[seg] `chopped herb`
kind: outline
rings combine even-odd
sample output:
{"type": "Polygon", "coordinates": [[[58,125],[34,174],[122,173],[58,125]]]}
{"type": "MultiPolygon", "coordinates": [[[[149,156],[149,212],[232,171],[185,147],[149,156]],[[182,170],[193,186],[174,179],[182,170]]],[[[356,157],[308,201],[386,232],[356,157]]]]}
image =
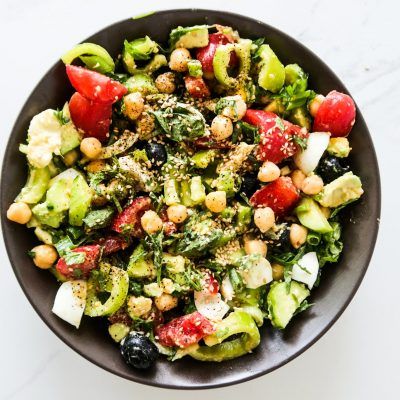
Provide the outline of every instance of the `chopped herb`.
{"type": "Polygon", "coordinates": [[[71,266],[69,265],[81,264],[85,262],[86,257],[86,253],[82,252],[77,252],[67,251],[64,255],[63,257],[66,264],[66,265],[71,266]]]}
{"type": "Polygon", "coordinates": [[[63,125],[67,124],[70,120],[70,119],[64,116],[63,110],[56,109],[58,110],[54,111],[54,114],[60,123],[62,125],[63,125]]]}

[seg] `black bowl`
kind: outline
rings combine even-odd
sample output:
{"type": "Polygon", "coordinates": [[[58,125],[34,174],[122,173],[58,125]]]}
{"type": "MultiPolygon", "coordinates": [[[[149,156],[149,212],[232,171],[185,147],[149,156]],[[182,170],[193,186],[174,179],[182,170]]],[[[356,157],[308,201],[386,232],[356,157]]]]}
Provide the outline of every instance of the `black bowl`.
{"type": "MultiPolygon", "coordinates": [[[[172,363],[161,359],[152,370],[144,372],[129,368],[120,357],[119,351],[98,320],[85,317],[78,331],[52,314],[51,309],[58,285],[51,275],[34,267],[26,252],[38,243],[33,234],[24,227],[10,222],[5,217],[6,210],[24,184],[27,174],[25,157],[18,151],[18,144],[25,141],[27,128],[32,117],[44,109],[61,107],[71,94],[71,89],[66,76],[64,66],[60,60],[44,76],[26,102],[17,120],[10,137],[3,161],[1,188],[2,225],[7,251],[17,279],[32,305],[42,319],[63,341],[80,354],[97,365],[124,378],[149,385],[173,388],[207,388],[227,385],[248,380],[267,373],[283,365],[296,357],[318,340],[335,322],[347,306],[357,290],[366,271],[372,254],[378,230],[380,210],[380,182],[377,162],[370,134],[359,110],[354,128],[351,133],[351,144],[353,148],[350,158],[352,170],[362,178],[365,193],[361,201],[352,206],[345,214],[344,238],[345,248],[339,264],[325,267],[320,286],[313,291],[312,300],[315,304],[310,310],[297,316],[283,333],[273,329],[267,323],[262,329],[262,342],[254,352],[238,359],[218,364],[208,365],[188,358],[172,363]]],[[[254,38],[265,37],[284,64],[299,63],[310,75],[310,85],[319,93],[325,94],[334,89],[347,93],[345,86],[329,68],[316,55],[292,38],[272,27],[256,20],[227,12],[188,9],[157,12],[139,19],[126,19],[102,30],[86,40],[104,46],[113,56],[117,55],[125,38],[131,39],[149,34],[156,41],[165,42],[171,29],[179,25],[210,24],[217,23],[234,27],[244,37],[254,38]]]]}

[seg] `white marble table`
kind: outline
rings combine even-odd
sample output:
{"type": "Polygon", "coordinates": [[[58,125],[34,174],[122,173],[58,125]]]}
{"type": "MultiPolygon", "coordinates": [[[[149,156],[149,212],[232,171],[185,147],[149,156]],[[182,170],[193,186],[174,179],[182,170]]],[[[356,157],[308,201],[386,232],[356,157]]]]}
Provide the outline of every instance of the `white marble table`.
{"type": "MultiPolygon", "coordinates": [[[[190,392],[191,399],[243,399],[251,393],[252,398],[327,400],[350,399],[398,399],[399,345],[400,330],[399,297],[400,266],[398,253],[398,233],[399,181],[397,173],[400,148],[399,118],[400,92],[400,24],[398,19],[400,4],[396,0],[332,1],[272,1],[250,0],[242,1],[202,0],[140,2],[136,1],[70,0],[0,0],[1,63],[0,67],[1,123],[0,150],[3,154],[8,134],[23,103],[38,80],[61,53],[75,43],[106,25],[121,19],[155,9],[185,7],[225,9],[255,17],[274,25],[300,40],[320,56],[335,70],[354,96],[365,117],[373,136],[380,164],[383,188],[383,209],[380,235],[368,273],[352,303],[334,327],[313,347],[293,362],[269,375],[238,386],[204,392],[190,392]]],[[[89,363],[64,345],[40,320],[23,295],[13,274],[1,242],[0,298],[2,321],[0,332],[0,399],[26,400],[71,399],[187,399],[188,393],[154,389],[126,381],[110,374],[89,363]]]]}

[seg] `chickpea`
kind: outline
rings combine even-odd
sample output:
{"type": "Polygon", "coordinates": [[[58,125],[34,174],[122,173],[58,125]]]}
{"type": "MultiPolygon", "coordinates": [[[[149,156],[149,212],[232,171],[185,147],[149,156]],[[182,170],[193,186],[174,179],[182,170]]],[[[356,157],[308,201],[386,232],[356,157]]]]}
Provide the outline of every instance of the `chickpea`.
{"type": "Polygon", "coordinates": [[[282,176],[286,176],[290,174],[291,172],[291,170],[289,166],[287,165],[283,167],[280,170],[281,177],[282,176]]]}
{"type": "Polygon", "coordinates": [[[293,183],[297,189],[301,190],[304,179],[305,181],[306,175],[299,169],[297,169],[293,171],[290,176],[293,182],[293,183]]]}
{"type": "Polygon", "coordinates": [[[261,232],[264,233],[266,232],[274,226],[275,222],[275,216],[274,212],[271,208],[267,207],[263,208],[257,208],[254,213],[254,222],[261,232]]]}
{"type": "Polygon", "coordinates": [[[290,228],[290,233],[289,235],[290,241],[292,245],[295,249],[298,249],[303,244],[306,242],[308,231],[304,226],[297,224],[292,224],[290,228]]]}
{"type": "Polygon", "coordinates": [[[176,223],[181,223],[186,220],[186,219],[188,215],[187,207],[183,205],[172,205],[168,207],[167,211],[168,219],[173,222],[176,223]]]}
{"type": "Polygon", "coordinates": [[[146,140],[150,138],[153,131],[154,131],[155,127],[155,120],[153,116],[147,112],[143,112],[136,122],[137,131],[140,140],[146,140]]]}
{"type": "Polygon", "coordinates": [[[106,168],[106,164],[105,160],[94,160],[87,164],[86,169],[88,173],[96,173],[101,171],[106,168]]]}
{"type": "Polygon", "coordinates": [[[52,245],[45,244],[39,245],[33,248],[31,251],[33,255],[33,261],[36,266],[42,269],[47,269],[51,268],[58,258],[58,254],[55,248],[52,245]]]}
{"type": "Polygon", "coordinates": [[[245,113],[246,113],[247,107],[246,103],[240,95],[237,95],[233,96],[228,96],[224,98],[228,101],[234,102],[234,107],[230,106],[226,107],[223,109],[221,114],[235,121],[240,120],[244,117],[245,113]]]}
{"type": "Polygon", "coordinates": [[[169,66],[171,70],[179,72],[183,72],[187,71],[187,64],[191,57],[189,50],[185,48],[178,48],[174,50],[173,50],[170,56],[170,59],[169,66]]]}
{"type": "Polygon", "coordinates": [[[262,182],[271,182],[279,178],[281,172],[279,167],[275,164],[269,161],[265,161],[262,165],[259,170],[258,175],[258,179],[262,182]]]}
{"type": "Polygon", "coordinates": [[[262,256],[262,257],[266,257],[267,253],[267,245],[264,241],[255,239],[250,239],[252,240],[245,240],[244,247],[245,251],[247,255],[256,254],[258,254],[262,256]]]}
{"type": "Polygon", "coordinates": [[[310,176],[305,178],[302,184],[301,190],[306,194],[309,195],[314,195],[319,193],[323,188],[324,184],[323,185],[323,180],[317,175],[312,175],[310,176]]]}
{"type": "Polygon", "coordinates": [[[312,117],[315,117],[317,113],[320,106],[325,99],[326,98],[322,95],[318,94],[309,104],[309,111],[312,117]]]}
{"type": "Polygon", "coordinates": [[[174,73],[170,72],[166,72],[166,73],[161,74],[156,78],[155,83],[156,86],[158,90],[162,93],[171,94],[175,91],[176,87],[175,82],[175,77],[174,73]]]}
{"type": "Polygon", "coordinates": [[[273,280],[278,281],[283,279],[284,275],[284,267],[281,265],[277,263],[271,263],[272,271],[273,280]]]}
{"type": "Polygon", "coordinates": [[[171,279],[167,278],[163,278],[161,281],[161,288],[162,288],[164,293],[171,294],[175,291],[175,285],[173,281],[171,279]]]}
{"type": "Polygon", "coordinates": [[[138,119],[142,113],[144,109],[144,100],[142,96],[139,92],[134,92],[124,96],[123,101],[124,109],[123,107],[123,112],[129,119],[134,120],[138,119]]]}
{"type": "Polygon", "coordinates": [[[226,207],[227,200],[226,199],[226,192],[224,191],[213,191],[215,192],[211,192],[206,196],[205,203],[206,207],[212,212],[217,213],[222,212],[226,207]]]}
{"type": "Polygon", "coordinates": [[[213,120],[211,124],[211,130],[212,134],[215,139],[215,140],[220,141],[226,139],[232,135],[233,131],[233,125],[231,120],[227,117],[221,115],[217,115],[213,120]]]}
{"type": "Polygon", "coordinates": [[[157,213],[151,210],[149,210],[145,212],[141,218],[141,223],[142,227],[148,234],[152,234],[157,232],[161,230],[163,226],[163,223],[161,219],[157,214],[157,213]]]}
{"type": "Polygon", "coordinates": [[[102,146],[100,141],[97,139],[93,137],[88,137],[90,138],[84,138],[81,143],[80,145],[80,149],[83,154],[90,159],[95,159],[100,156],[102,150],[102,146]]]}
{"type": "Polygon", "coordinates": [[[23,202],[17,202],[12,204],[11,204],[7,211],[7,218],[12,221],[20,224],[24,224],[28,223],[32,216],[32,214],[31,210],[27,204],[23,202]]]}
{"type": "Polygon", "coordinates": [[[168,311],[174,308],[178,305],[178,298],[166,293],[163,293],[162,295],[155,298],[154,301],[157,308],[159,310],[163,312],[168,311]]]}
{"type": "Polygon", "coordinates": [[[127,302],[127,309],[128,313],[131,318],[136,317],[146,316],[151,310],[152,306],[152,300],[149,298],[142,296],[137,297],[133,296],[130,296],[127,302]]]}
{"type": "Polygon", "coordinates": [[[69,167],[75,164],[78,158],[78,153],[76,149],[74,149],[64,154],[63,158],[64,164],[68,167],[69,167]]]}

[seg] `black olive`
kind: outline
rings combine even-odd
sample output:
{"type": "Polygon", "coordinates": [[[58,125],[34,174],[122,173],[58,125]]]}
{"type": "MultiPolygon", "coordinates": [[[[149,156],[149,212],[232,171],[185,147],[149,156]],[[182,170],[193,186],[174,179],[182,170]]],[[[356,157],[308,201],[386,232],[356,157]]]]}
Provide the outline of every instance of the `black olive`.
{"type": "Polygon", "coordinates": [[[289,248],[290,246],[290,228],[288,223],[282,223],[276,226],[277,230],[274,232],[269,234],[268,237],[268,243],[269,243],[273,246],[279,248],[280,250],[284,250],[289,248]]]}
{"type": "Polygon", "coordinates": [[[332,156],[328,156],[320,161],[319,165],[316,172],[320,175],[324,182],[326,184],[334,180],[350,170],[349,166],[340,159],[336,157],[332,156]]]}
{"type": "Polygon", "coordinates": [[[126,363],[136,368],[141,369],[146,369],[152,366],[152,365],[157,358],[159,353],[156,346],[149,338],[138,332],[131,332],[127,337],[122,340],[120,350],[123,357],[126,363]]]}
{"type": "Polygon", "coordinates": [[[247,173],[242,176],[242,181],[240,189],[240,193],[241,192],[245,193],[247,197],[251,197],[258,187],[258,183],[257,174],[253,173],[247,173]]]}
{"type": "Polygon", "coordinates": [[[162,144],[151,142],[153,143],[148,143],[144,146],[147,156],[153,167],[158,168],[160,167],[167,162],[167,153],[165,148],[162,144]]]}

